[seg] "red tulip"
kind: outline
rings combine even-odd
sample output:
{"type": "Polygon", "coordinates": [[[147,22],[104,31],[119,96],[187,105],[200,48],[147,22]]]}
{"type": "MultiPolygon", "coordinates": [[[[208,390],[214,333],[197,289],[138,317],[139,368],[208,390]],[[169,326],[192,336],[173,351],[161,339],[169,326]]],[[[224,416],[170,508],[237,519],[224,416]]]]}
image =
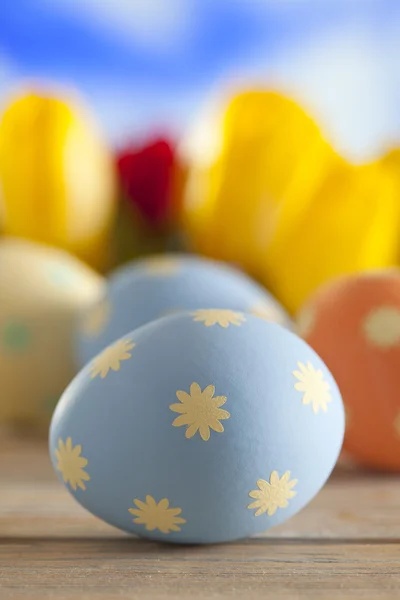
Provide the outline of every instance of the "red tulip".
{"type": "Polygon", "coordinates": [[[163,138],[159,138],[142,146],[128,147],[117,156],[117,165],[122,191],[124,196],[151,226],[158,228],[168,224],[171,219],[173,197],[173,188],[175,153],[175,149],[171,142],[163,138]]]}

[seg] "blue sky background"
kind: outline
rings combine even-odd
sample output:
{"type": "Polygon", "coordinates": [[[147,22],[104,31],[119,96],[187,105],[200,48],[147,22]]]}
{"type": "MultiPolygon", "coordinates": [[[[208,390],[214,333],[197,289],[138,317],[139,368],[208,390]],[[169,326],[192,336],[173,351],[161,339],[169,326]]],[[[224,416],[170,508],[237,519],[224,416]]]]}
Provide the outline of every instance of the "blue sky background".
{"type": "Polygon", "coordinates": [[[147,130],[165,129],[179,132],[193,120],[199,107],[210,94],[217,93],[227,82],[256,83],[281,89],[296,98],[314,114],[339,148],[355,160],[365,160],[375,155],[383,147],[400,141],[400,2],[396,0],[13,0],[0,2],[0,94],[3,98],[25,78],[53,81],[64,86],[73,85],[85,96],[95,111],[109,139],[116,143],[147,130]]]}

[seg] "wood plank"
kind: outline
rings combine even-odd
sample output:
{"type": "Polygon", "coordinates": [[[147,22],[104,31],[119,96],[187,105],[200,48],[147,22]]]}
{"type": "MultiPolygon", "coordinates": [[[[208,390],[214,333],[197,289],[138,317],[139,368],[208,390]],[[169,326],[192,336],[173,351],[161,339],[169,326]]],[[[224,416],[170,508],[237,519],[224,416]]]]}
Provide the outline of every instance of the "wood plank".
{"type": "Polygon", "coordinates": [[[331,600],[400,598],[400,478],[357,471],[348,467],[338,468],[327,485],[308,507],[288,522],[260,537],[236,543],[202,547],[182,547],[162,545],[134,539],[101,522],[79,506],[56,479],[48,459],[46,443],[28,440],[7,440],[0,444],[0,600],[25,598],[35,600],[50,598],[55,600],[132,599],[242,598],[247,599],[326,599],[331,600]]]}
{"type": "Polygon", "coordinates": [[[67,540],[46,538],[13,540],[3,539],[0,548],[1,577],[0,582],[1,598],[30,598],[40,600],[47,597],[59,599],[84,598],[108,600],[124,598],[168,599],[173,598],[245,598],[252,599],[271,598],[326,599],[382,598],[392,600],[399,597],[400,581],[399,567],[400,547],[398,543],[352,544],[335,541],[316,545],[313,541],[308,542],[279,539],[256,539],[238,544],[190,548],[170,547],[124,538],[94,539],[81,538],[67,540]]]}

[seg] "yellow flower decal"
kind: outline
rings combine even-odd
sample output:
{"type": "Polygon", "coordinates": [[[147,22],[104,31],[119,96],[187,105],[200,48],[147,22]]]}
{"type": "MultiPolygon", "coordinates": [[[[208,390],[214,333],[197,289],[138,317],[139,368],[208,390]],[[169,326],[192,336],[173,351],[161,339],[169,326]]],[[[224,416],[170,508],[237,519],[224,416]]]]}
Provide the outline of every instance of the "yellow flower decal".
{"type": "Polygon", "coordinates": [[[147,260],[145,266],[146,272],[148,276],[157,277],[161,276],[164,277],[168,277],[174,275],[178,272],[181,267],[181,262],[179,259],[166,256],[159,256],[147,260]]]}
{"type": "Polygon", "coordinates": [[[55,449],[55,455],[57,459],[57,470],[61,472],[64,483],[69,483],[74,491],[76,491],[78,487],[83,490],[87,490],[84,481],[89,481],[91,476],[83,469],[88,465],[88,460],[81,456],[82,449],[81,445],[72,446],[72,439],[68,437],[65,444],[62,439],[58,439],[58,448],[55,449]]]}
{"type": "Polygon", "coordinates": [[[120,371],[120,363],[131,358],[130,350],[131,350],[136,346],[131,339],[118,340],[118,341],[107,348],[93,360],[91,368],[91,378],[93,379],[99,375],[102,379],[106,377],[110,370],[116,371],[120,371]]]}
{"type": "Polygon", "coordinates": [[[272,304],[261,303],[256,305],[249,310],[250,314],[264,320],[271,322],[280,323],[284,323],[284,319],[282,314],[277,307],[272,304]]]}
{"type": "Polygon", "coordinates": [[[228,399],[224,396],[218,396],[214,397],[215,389],[215,385],[209,385],[202,392],[200,386],[196,383],[192,383],[190,387],[190,394],[184,391],[177,391],[176,395],[180,403],[171,404],[169,408],[173,411],[181,414],[173,421],[172,425],[176,427],[183,426],[187,426],[186,433],[186,438],[190,438],[194,436],[198,430],[202,439],[206,442],[210,437],[210,429],[219,432],[223,432],[224,428],[220,421],[230,418],[230,413],[220,408],[228,399]]]}
{"type": "Polygon", "coordinates": [[[254,516],[259,516],[265,512],[270,516],[274,515],[278,508],[287,508],[289,500],[295,496],[297,492],[291,489],[297,484],[298,480],[294,479],[290,481],[290,471],[286,471],[280,479],[277,471],[271,471],[269,482],[262,479],[257,480],[258,490],[249,491],[249,496],[256,500],[248,505],[247,509],[257,509],[254,516]]]}
{"type": "Polygon", "coordinates": [[[181,531],[180,525],[186,523],[185,519],[178,516],[182,513],[182,508],[170,508],[168,499],[164,498],[158,504],[152,496],[146,495],[146,503],[134,498],[134,503],[137,508],[130,508],[129,512],[136,517],[133,521],[138,524],[143,524],[149,532],[157,529],[163,533],[167,534],[171,531],[181,531]]]}
{"type": "Polygon", "coordinates": [[[323,412],[327,412],[327,406],[332,400],[329,383],[325,381],[323,372],[319,369],[315,369],[309,361],[306,367],[302,362],[297,362],[300,371],[294,370],[293,374],[299,381],[294,384],[295,389],[298,391],[303,392],[303,399],[302,401],[304,405],[312,404],[314,413],[317,414],[320,408],[323,412]]]}
{"type": "Polygon", "coordinates": [[[104,329],[110,317],[111,309],[109,302],[105,300],[101,301],[103,302],[98,303],[95,307],[91,309],[89,313],[86,317],[83,324],[83,330],[86,335],[90,337],[94,337],[99,335],[104,329]]]}
{"type": "Polygon", "coordinates": [[[200,309],[190,314],[194,317],[193,321],[199,322],[203,322],[207,328],[216,324],[226,329],[231,324],[237,326],[239,326],[246,321],[245,316],[240,312],[236,312],[232,310],[224,309],[200,309]]]}

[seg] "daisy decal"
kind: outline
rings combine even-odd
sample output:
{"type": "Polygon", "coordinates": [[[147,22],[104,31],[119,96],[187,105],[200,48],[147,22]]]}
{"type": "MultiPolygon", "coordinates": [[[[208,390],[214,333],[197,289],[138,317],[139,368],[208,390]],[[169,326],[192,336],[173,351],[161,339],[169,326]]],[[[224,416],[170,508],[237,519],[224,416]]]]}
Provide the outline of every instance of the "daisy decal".
{"type": "Polygon", "coordinates": [[[223,432],[224,428],[220,421],[230,418],[230,413],[220,408],[228,399],[224,396],[214,396],[215,390],[215,385],[209,385],[202,391],[200,387],[197,383],[192,383],[190,387],[190,393],[183,391],[177,391],[176,395],[180,403],[173,404],[169,407],[172,411],[181,414],[173,421],[172,425],[176,427],[187,426],[185,434],[186,438],[192,438],[198,430],[203,441],[208,441],[210,437],[210,429],[219,432],[223,432]]]}
{"type": "Polygon", "coordinates": [[[90,475],[83,469],[88,465],[88,460],[81,456],[82,446],[80,445],[73,447],[72,443],[72,439],[68,437],[65,444],[62,439],[59,439],[58,446],[54,452],[58,462],[56,468],[62,475],[64,483],[69,483],[73,490],[76,491],[78,487],[83,490],[87,490],[84,481],[90,481],[90,475]]]}
{"type": "Polygon", "coordinates": [[[296,479],[290,480],[290,471],[286,471],[280,479],[277,471],[272,471],[268,482],[262,479],[257,480],[257,485],[259,489],[249,492],[249,496],[256,500],[248,505],[247,509],[257,509],[254,516],[259,516],[265,512],[270,516],[274,515],[278,508],[286,508],[289,503],[288,501],[298,493],[292,490],[298,482],[296,479]]]}
{"type": "Polygon", "coordinates": [[[109,319],[111,311],[111,307],[108,301],[104,300],[92,308],[86,317],[83,324],[83,330],[85,334],[89,337],[95,337],[101,334],[105,327],[109,319]]]}
{"type": "Polygon", "coordinates": [[[246,321],[245,316],[240,312],[236,312],[232,310],[224,309],[200,309],[190,314],[194,317],[192,321],[203,322],[206,327],[213,326],[217,324],[225,329],[230,325],[240,326],[244,322],[246,321]]]}
{"type": "Polygon", "coordinates": [[[327,406],[332,400],[329,383],[325,381],[323,372],[319,369],[315,369],[309,361],[306,367],[302,362],[298,362],[299,371],[295,370],[293,374],[298,381],[294,385],[296,390],[303,393],[303,397],[302,401],[304,405],[311,404],[314,412],[316,415],[320,409],[324,412],[327,412],[328,407],[327,406]]]}
{"type": "Polygon", "coordinates": [[[91,367],[91,378],[93,379],[99,375],[103,379],[107,376],[110,370],[116,371],[120,371],[121,362],[130,359],[131,355],[130,351],[136,346],[131,339],[122,339],[111,345],[107,348],[93,360],[91,367]]]}
{"type": "Polygon", "coordinates": [[[137,524],[143,524],[149,532],[157,529],[166,535],[172,531],[181,531],[180,525],[186,523],[185,519],[179,516],[182,512],[182,508],[170,508],[168,499],[164,498],[157,503],[152,496],[147,495],[145,502],[134,498],[135,508],[128,508],[129,512],[136,517],[133,522],[137,524]]]}
{"type": "Polygon", "coordinates": [[[181,264],[178,259],[166,256],[160,256],[147,260],[145,267],[146,273],[148,276],[155,277],[169,277],[174,275],[180,270],[181,264]]]}

